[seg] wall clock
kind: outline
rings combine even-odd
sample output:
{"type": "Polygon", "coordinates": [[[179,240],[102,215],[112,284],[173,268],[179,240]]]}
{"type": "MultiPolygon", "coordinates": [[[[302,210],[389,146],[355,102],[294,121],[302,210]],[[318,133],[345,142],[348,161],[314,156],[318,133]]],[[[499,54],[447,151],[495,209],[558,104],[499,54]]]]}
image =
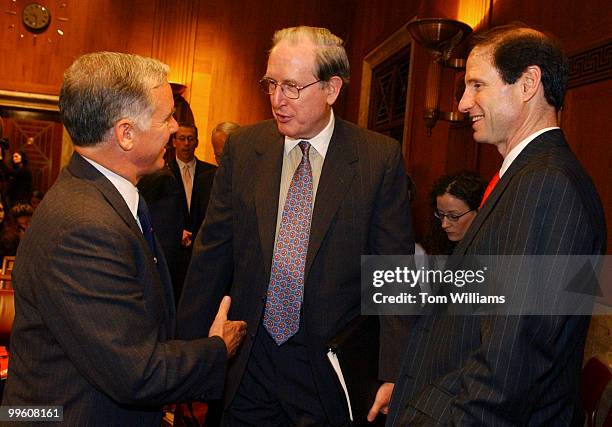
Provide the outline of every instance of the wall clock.
{"type": "Polygon", "coordinates": [[[31,40],[33,46],[37,46],[37,41],[49,44],[59,41],[65,35],[64,28],[69,19],[67,15],[68,4],[69,0],[41,0],[37,1],[27,0],[3,0],[9,5],[3,12],[9,16],[8,32],[13,33],[19,41],[31,40]]]}
{"type": "Polygon", "coordinates": [[[40,33],[46,30],[49,26],[51,22],[51,13],[46,7],[38,3],[30,3],[23,8],[22,15],[22,21],[27,30],[34,33],[40,33]]]}

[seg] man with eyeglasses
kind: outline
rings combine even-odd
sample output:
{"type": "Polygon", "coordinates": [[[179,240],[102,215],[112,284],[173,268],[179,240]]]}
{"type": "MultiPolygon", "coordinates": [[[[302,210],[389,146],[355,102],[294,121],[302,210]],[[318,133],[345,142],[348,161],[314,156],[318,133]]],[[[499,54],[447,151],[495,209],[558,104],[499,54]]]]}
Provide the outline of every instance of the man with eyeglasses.
{"type": "MultiPolygon", "coordinates": [[[[342,40],[324,28],[298,27],[276,31],[265,75],[259,84],[269,98],[274,119],[239,129],[227,139],[205,222],[195,241],[193,259],[179,306],[178,334],[184,338],[202,336],[212,319],[213,306],[228,289],[233,298],[232,315],[247,320],[249,337],[229,370],[224,401],[223,425],[293,426],[297,425],[340,426],[348,423],[348,412],[344,396],[326,356],[326,343],[360,313],[360,256],[370,254],[411,254],[414,250],[407,187],[398,141],[357,127],[335,116],[332,106],[349,78],[348,60],[342,40]]],[[[385,411],[398,367],[399,354],[403,347],[402,331],[381,334],[380,379],[384,381],[371,412],[385,411]]]]}

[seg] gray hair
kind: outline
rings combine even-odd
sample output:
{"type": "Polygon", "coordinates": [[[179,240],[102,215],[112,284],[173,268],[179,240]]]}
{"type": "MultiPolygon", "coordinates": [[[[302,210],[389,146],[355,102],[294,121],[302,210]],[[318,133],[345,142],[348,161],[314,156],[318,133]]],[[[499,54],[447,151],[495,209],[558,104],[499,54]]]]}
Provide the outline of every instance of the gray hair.
{"type": "Polygon", "coordinates": [[[155,107],[155,101],[152,96],[151,90],[164,84],[167,80],[168,66],[154,59],[136,55],[112,52],[98,52],[84,55],[76,59],[66,71],[61,89],[59,105],[62,121],[76,146],[91,146],[103,141],[116,122],[123,118],[132,118],[140,129],[149,128],[152,113],[155,107]]]}
{"type": "Polygon", "coordinates": [[[336,76],[340,77],[345,85],[348,83],[350,78],[350,67],[343,40],[325,28],[304,26],[287,28],[276,31],[273,37],[273,50],[276,45],[282,41],[287,41],[294,44],[304,40],[310,40],[316,47],[315,51],[316,57],[316,68],[313,73],[317,78],[323,81],[328,81],[331,77],[336,76]]]}
{"type": "Polygon", "coordinates": [[[214,127],[212,131],[212,135],[213,135],[217,132],[221,132],[227,135],[229,135],[236,131],[241,126],[236,123],[232,122],[221,122],[214,127]]]}

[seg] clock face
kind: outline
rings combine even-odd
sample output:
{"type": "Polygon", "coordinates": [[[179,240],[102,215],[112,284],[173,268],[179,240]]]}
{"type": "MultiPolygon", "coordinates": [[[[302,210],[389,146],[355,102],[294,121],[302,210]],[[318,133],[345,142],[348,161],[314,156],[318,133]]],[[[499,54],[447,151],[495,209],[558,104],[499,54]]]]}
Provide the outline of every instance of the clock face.
{"type": "Polygon", "coordinates": [[[41,32],[45,30],[49,25],[51,21],[51,15],[48,9],[40,4],[36,3],[30,3],[24,7],[22,14],[23,23],[28,30],[34,32],[41,32]]]}

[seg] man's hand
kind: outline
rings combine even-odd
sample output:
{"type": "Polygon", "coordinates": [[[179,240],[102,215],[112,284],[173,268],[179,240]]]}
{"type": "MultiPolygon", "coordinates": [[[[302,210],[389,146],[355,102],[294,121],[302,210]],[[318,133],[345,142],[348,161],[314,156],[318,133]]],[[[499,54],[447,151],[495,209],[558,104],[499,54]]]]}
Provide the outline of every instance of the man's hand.
{"type": "Polygon", "coordinates": [[[378,390],[376,395],[375,400],[367,416],[367,420],[370,422],[374,421],[379,412],[386,415],[388,413],[389,405],[394,387],[394,383],[389,383],[387,382],[382,384],[378,390]]]}
{"type": "Polygon", "coordinates": [[[246,322],[242,321],[232,321],[227,319],[228,312],[231,304],[231,299],[229,296],[225,296],[221,302],[218,312],[209,331],[209,337],[218,336],[224,340],[228,354],[228,358],[234,355],[246,334],[246,322]]]}

